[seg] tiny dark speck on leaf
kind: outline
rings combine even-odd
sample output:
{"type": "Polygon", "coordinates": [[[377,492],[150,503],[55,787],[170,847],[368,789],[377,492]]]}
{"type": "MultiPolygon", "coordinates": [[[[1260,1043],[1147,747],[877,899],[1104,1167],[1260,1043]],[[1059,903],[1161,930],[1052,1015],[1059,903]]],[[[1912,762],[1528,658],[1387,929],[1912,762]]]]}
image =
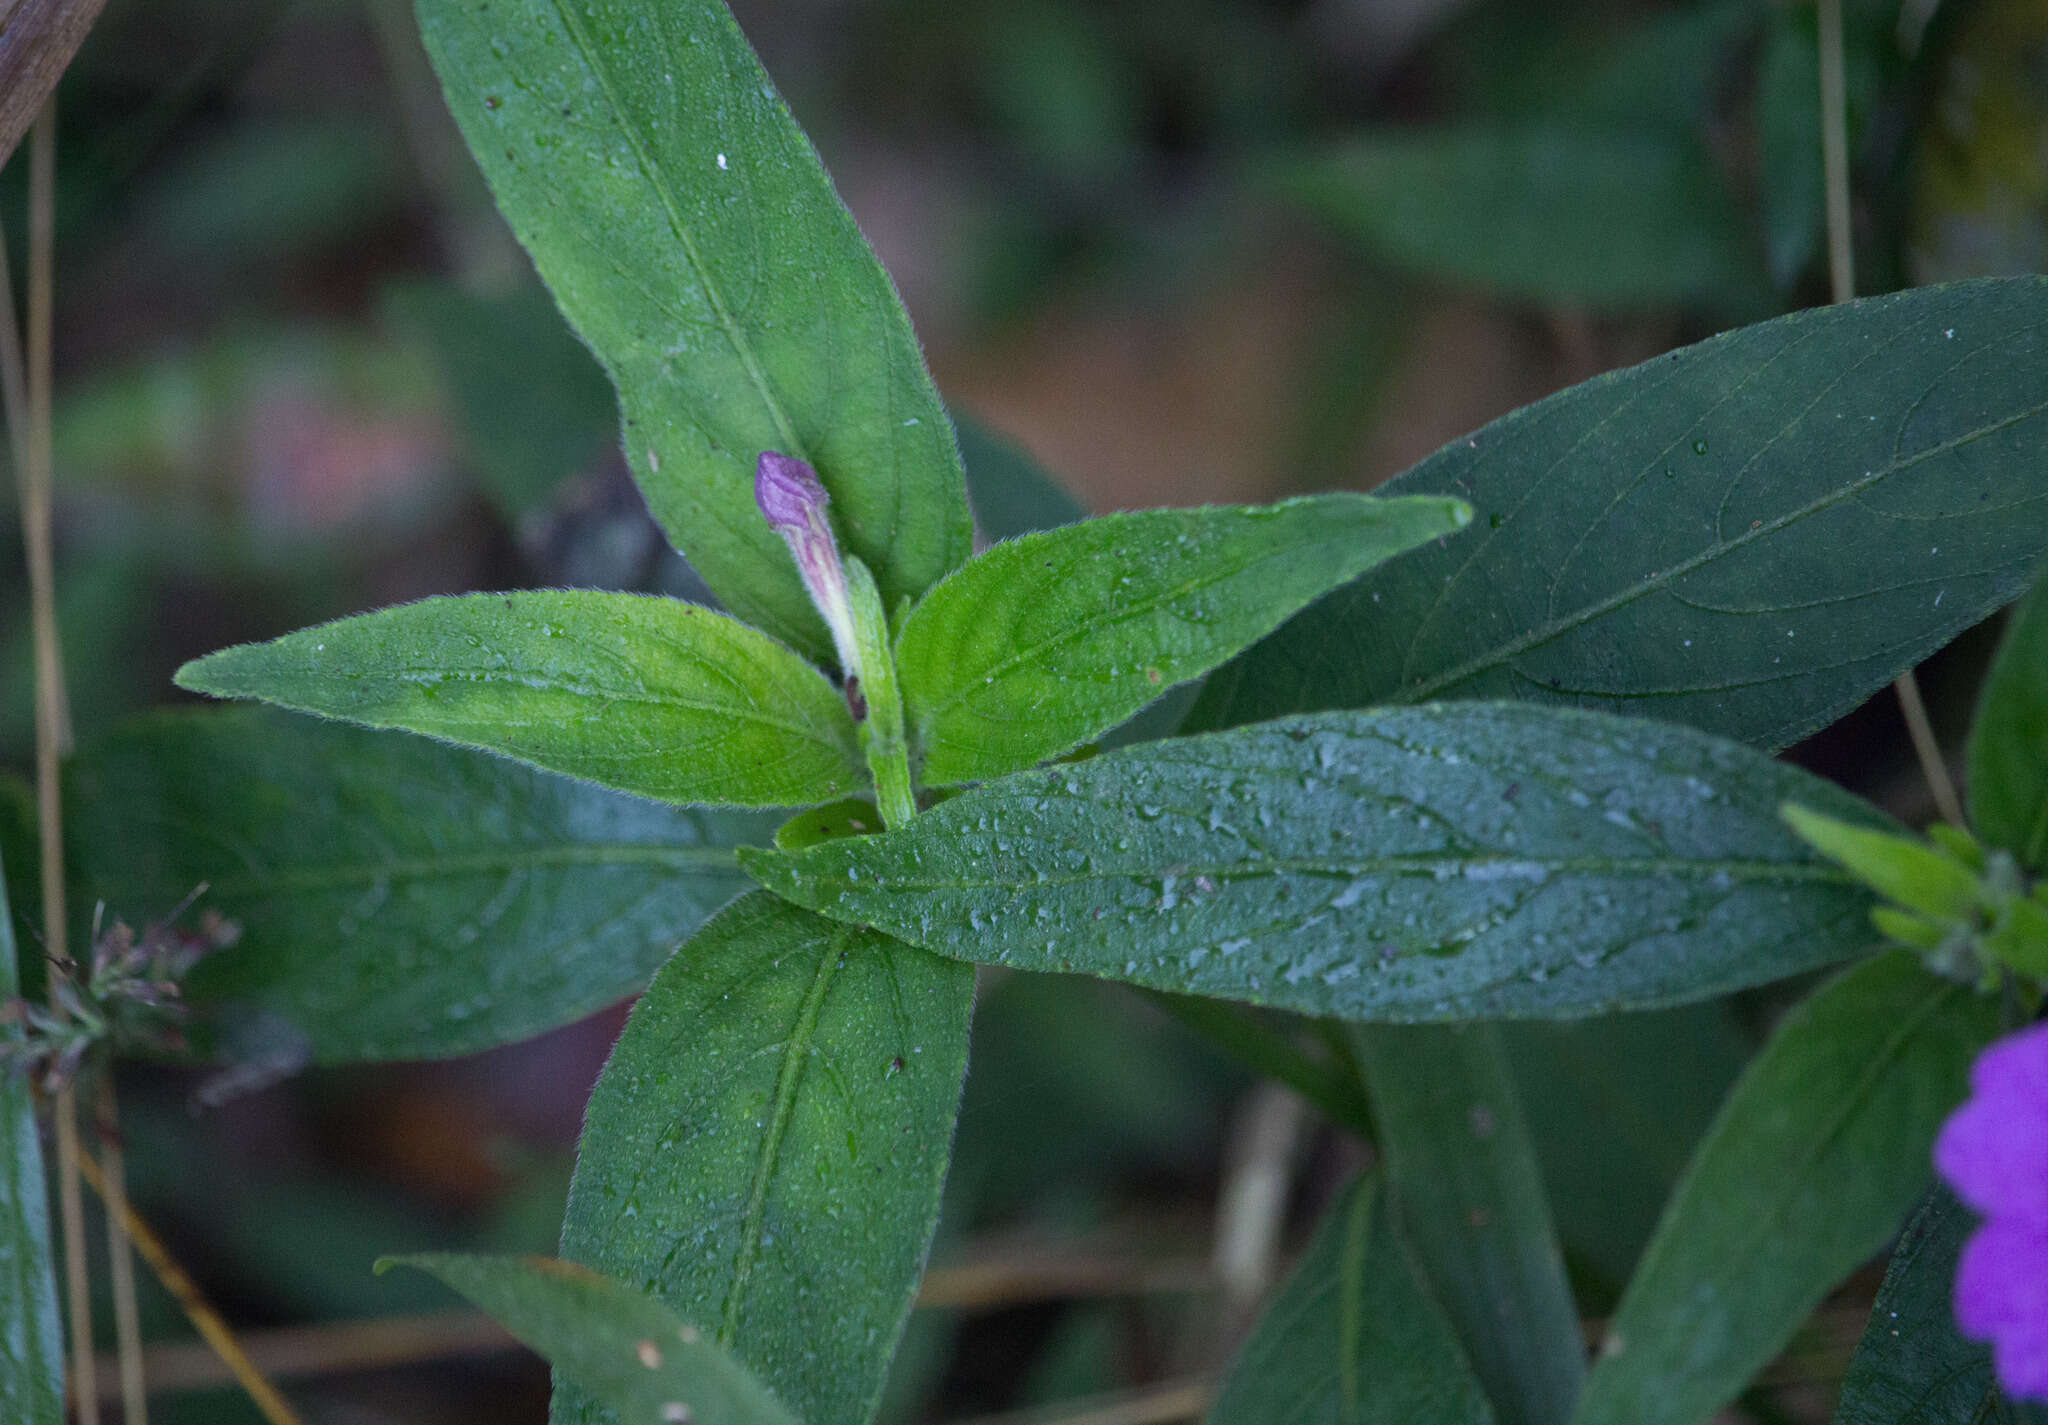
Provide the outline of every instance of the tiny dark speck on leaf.
{"type": "Polygon", "coordinates": [[[1512,782],[1503,790],[1502,800],[1511,802],[1515,801],[1519,794],[1519,782],[1512,782]]]}
{"type": "Polygon", "coordinates": [[[889,1067],[889,1072],[891,1076],[902,1072],[905,1067],[905,1060],[899,1055],[892,1058],[889,1067]]]}
{"type": "Polygon", "coordinates": [[[486,95],[484,101],[485,107],[491,110],[495,110],[501,107],[502,103],[501,97],[496,95],[486,95]]]}

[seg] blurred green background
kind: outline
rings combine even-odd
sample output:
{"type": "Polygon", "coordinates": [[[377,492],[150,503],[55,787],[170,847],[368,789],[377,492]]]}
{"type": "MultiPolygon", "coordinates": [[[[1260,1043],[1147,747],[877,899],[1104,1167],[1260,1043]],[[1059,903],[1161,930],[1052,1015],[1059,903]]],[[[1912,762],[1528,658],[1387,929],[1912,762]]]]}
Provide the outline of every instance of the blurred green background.
{"type": "MultiPolygon", "coordinates": [[[[1814,10],[1792,0],[1492,0],[743,0],[734,7],[903,292],[949,402],[1041,463],[1091,509],[1271,498],[1308,488],[1370,487],[1457,435],[1557,388],[1731,326],[1827,299],[1814,10]]],[[[613,398],[500,222],[445,112],[402,0],[114,0],[60,90],[56,341],[59,596],[79,737],[174,696],[168,674],[187,657],[340,614],[437,592],[556,585],[703,592],[650,522],[616,452],[613,398]]],[[[961,1420],[1194,1381],[1221,1362],[1265,1286],[1366,1153],[1131,992],[1087,981],[986,976],[931,1308],[915,1316],[886,1411],[891,1421],[961,1420]]],[[[257,1332],[455,1308],[425,1276],[370,1277],[373,1255],[442,1246],[551,1248],[583,1100],[621,1019],[618,1012],[464,1063],[311,1074],[193,1113],[194,1075],[136,1066],[123,1079],[134,1199],[235,1321],[257,1332]]],[[[1859,290],[2048,268],[2048,7],[2035,0],[1845,0],[1859,290]]],[[[1769,997],[1571,1029],[1517,1028],[1512,1039],[1586,1312],[1606,1310],[1686,1152],[1778,1001],[1769,997]]],[[[312,1421],[542,1421],[546,1375],[529,1356],[473,1346],[418,1363],[291,1375],[312,1421]]],[[[1895,709],[1881,699],[1794,755],[1911,818],[1925,809],[1895,709]]],[[[1822,1419],[1875,1280],[1857,1282],[1742,1407],[1756,1421],[1822,1419]]],[[[25,769],[33,748],[25,573],[0,555],[0,766],[25,769]]],[[[1949,649],[1926,674],[1937,725],[1960,728],[1985,651],[1981,635],[1949,649]]],[[[162,1421],[256,1420],[229,1391],[165,1394],[162,1421]]],[[[20,276],[26,162],[0,170],[0,209],[20,276]]],[[[372,1336],[335,1327],[317,1337],[341,1357],[369,1361],[372,1336]]],[[[187,1328],[152,1289],[148,1333],[175,1341],[187,1328]]],[[[0,548],[19,549],[12,497],[0,503],[0,548]]],[[[1162,1394],[1127,1419],[1181,1419],[1162,1394]]]]}

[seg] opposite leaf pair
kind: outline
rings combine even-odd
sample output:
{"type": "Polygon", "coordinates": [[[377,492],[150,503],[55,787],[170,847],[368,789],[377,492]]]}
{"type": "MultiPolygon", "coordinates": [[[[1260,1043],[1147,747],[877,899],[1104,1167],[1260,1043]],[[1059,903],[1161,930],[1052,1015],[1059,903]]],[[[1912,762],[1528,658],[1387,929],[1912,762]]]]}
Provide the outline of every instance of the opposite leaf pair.
{"type": "MultiPolygon", "coordinates": [[[[1215,668],[1314,599],[1396,554],[1461,528],[1471,516],[1463,501],[1431,495],[1383,501],[1351,493],[1315,496],[1264,507],[1219,507],[1112,515],[1000,544],[946,576],[903,616],[892,647],[857,629],[855,589],[874,586],[857,558],[839,561],[818,488],[817,514],[775,504],[781,527],[811,527],[791,540],[847,663],[867,688],[850,688],[852,707],[880,706],[876,681],[899,671],[911,764],[925,787],[983,778],[1029,766],[1110,730],[1169,688],[1215,668]]],[[[249,697],[374,727],[408,729],[667,802],[751,807],[797,807],[837,800],[870,785],[853,711],[821,670],[766,634],[709,609],[646,596],[561,590],[434,598],[214,654],[179,671],[181,686],[220,696],[249,697]]]]}

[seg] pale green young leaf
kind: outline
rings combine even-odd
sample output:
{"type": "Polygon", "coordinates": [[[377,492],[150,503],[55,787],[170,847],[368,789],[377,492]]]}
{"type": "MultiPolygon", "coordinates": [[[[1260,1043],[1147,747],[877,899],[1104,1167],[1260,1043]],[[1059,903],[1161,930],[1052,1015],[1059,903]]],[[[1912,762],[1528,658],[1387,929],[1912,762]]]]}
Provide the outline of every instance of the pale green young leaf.
{"type": "MultiPolygon", "coordinates": [[[[563,1254],[654,1295],[709,1334],[806,1420],[860,1423],[871,1417],[931,1241],[964,1073],[974,977],[970,971],[878,934],[836,924],[760,893],[732,904],[674,956],[639,1002],[591,1098],[562,1241],[563,1254]]],[[[580,1392],[558,1391],[554,1418],[561,1425],[603,1418],[580,1392]]]]}
{"type": "Polygon", "coordinates": [[[1784,807],[1784,818],[1800,838],[1889,900],[1939,920],[1955,921],[1967,916],[1978,899],[1978,879],[1969,869],[1934,845],[1913,836],[1846,823],[1794,803],[1784,807]]]}
{"type": "Polygon", "coordinates": [[[1264,635],[1309,602],[1378,563],[1463,527],[1471,513],[1460,501],[1438,498],[1386,501],[1356,494],[1331,494],[1260,507],[1211,507],[1116,514],[999,543],[939,585],[910,614],[899,637],[898,658],[914,745],[926,784],[954,783],[1016,771],[1107,731],[1172,687],[1206,672],[1264,635]]]}
{"type": "Polygon", "coordinates": [[[200,1050],[244,1061],[275,1052],[322,1062],[443,1057],[474,1052],[562,1025],[640,990],[677,943],[745,885],[731,848],[769,840],[777,818],[769,813],[688,810],[640,800],[462,749],[254,708],[200,708],[138,718],[82,750],[67,772],[75,923],[81,931],[94,905],[136,927],[153,922],[204,885],[194,914],[217,911],[241,927],[239,943],[200,962],[186,981],[200,1050]]]}
{"type": "Polygon", "coordinates": [[[312,627],[263,644],[239,645],[186,664],[176,675],[181,687],[220,697],[249,698],[373,727],[413,731],[646,797],[683,804],[780,807],[826,802],[865,788],[866,778],[846,702],[825,676],[784,645],[716,611],[666,598],[591,591],[546,590],[433,598],[312,627]]]}
{"type": "Polygon", "coordinates": [[[2014,612],[1982,691],[1969,740],[1968,787],[1971,817],[1977,832],[1989,843],[2011,852],[2028,872],[2048,874],[2048,579],[2041,579],[2014,612]]]}
{"type": "Polygon", "coordinates": [[[384,1259],[377,1267],[409,1266],[432,1274],[472,1301],[554,1365],[561,1377],[588,1391],[624,1425],[798,1425],[797,1418],[698,1324],[686,1322],[656,1299],[572,1262],[546,1257],[503,1257],[434,1253],[384,1259]]]}
{"type": "Polygon", "coordinates": [[[743,865],[778,894],[955,958],[1090,975],[1344,1018],[1399,1021],[1572,1016],[1700,999],[1846,959],[1871,947],[1868,892],[1797,840],[1777,816],[1789,797],[1872,822],[1870,808],[1818,779],[1735,744],[1678,727],[1520,704],[1451,704],[1287,719],[1219,734],[1142,744],[1081,762],[1011,776],[950,799],[886,836],[842,839],[794,856],[743,850],[743,865]]]}
{"type": "Polygon", "coordinates": [[[1375,1178],[1361,1178],[1332,1206],[1300,1263],[1269,1306],[1225,1376],[1207,1425],[1492,1425],[1496,1419],[1441,1309],[1423,1284],[1398,1230],[1386,1190],[1375,1178]]]}
{"type": "Polygon", "coordinates": [[[729,608],[815,657],[831,647],[786,550],[758,514],[751,493],[756,457],[770,449],[809,460],[831,492],[838,534],[875,574],[887,608],[924,590],[970,554],[971,524],[953,433],[894,289],[724,5],[715,0],[419,0],[420,27],[454,114],[503,211],[578,332],[608,368],[621,393],[626,454],[658,520],[729,608]]]}
{"type": "MultiPolygon", "coordinates": [[[[62,1425],[65,1419],[63,1343],[57,1306],[44,1171],[34,1098],[26,1075],[0,1057],[0,1418],[23,1425],[62,1425]]],[[[0,870],[0,1003],[19,993],[13,919],[8,900],[4,870],[0,870]]],[[[18,1038],[20,1028],[0,1021],[0,1044],[18,1038]]]]}
{"type": "Polygon", "coordinates": [[[1532,1140],[1495,1026],[1357,1025],[1351,1036],[1371,1102],[1389,1187],[1422,1279],[1432,1288],[1502,1425],[1565,1425],[1584,1377],[1584,1344],[1532,1140]]]}
{"type": "Polygon", "coordinates": [[[1930,1146],[1941,1122],[1963,1097],[1969,1063],[1997,1031],[1997,1004],[1962,985],[1937,979],[1901,950],[1868,962],[1829,981],[1788,1017],[1733,1090],[1674,1196],[1613,1318],[1575,1419],[1578,1425],[1701,1425],[1743,1389],[1830,1290],[1887,1243],[1931,1177],[1930,1146]]]}
{"type": "Polygon", "coordinates": [[[1194,723],[1209,728],[1322,708],[1504,696],[1657,717],[1775,749],[1827,724],[2023,590],[2048,543],[2048,503],[2040,479],[2048,454],[2048,279],[2020,277],[1913,291],[1780,317],[1579,385],[1458,440],[1384,488],[1386,494],[1443,493],[1467,498],[1477,510],[1475,531],[1366,574],[1209,679],[1194,723]]]}

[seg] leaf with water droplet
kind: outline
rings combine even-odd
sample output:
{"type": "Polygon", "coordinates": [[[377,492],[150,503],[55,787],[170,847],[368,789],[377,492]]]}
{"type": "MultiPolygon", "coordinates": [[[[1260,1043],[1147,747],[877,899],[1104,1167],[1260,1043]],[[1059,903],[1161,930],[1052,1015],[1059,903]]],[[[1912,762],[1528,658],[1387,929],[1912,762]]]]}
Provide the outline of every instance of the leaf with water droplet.
{"type": "Polygon", "coordinates": [[[770,889],[839,918],[875,926],[949,956],[1047,970],[1071,969],[1160,988],[1362,1020],[1572,1016],[1704,998],[1842,960],[1870,949],[1869,893],[1790,834],[1777,813],[1783,799],[1813,797],[1842,819],[1883,826],[1882,815],[1833,786],[1740,746],[1683,728],[1517,704],[1452,704],[1306,717],[1123,749],[1047,776],[1024,773],[963,793],[893,833],[820,847],[793,858],[747,850],[742,863],[770,889]],[[1046,926],[1058,930],[1058,964],[1042,953],[1046,926]],[[1197,896],[1178,890],[1199,876],[1215,887],[1197,896]],[[1324,771],[1311,791],[1300,788],[1305,766],[1324,771]],[[1079,850],[1084,866],[1065,870],[1061,854],[1079,850]],[[1695,780],[1718,789],[1711,802],[1695,794],[1695,780]]]}
{"type": "MultiPolygon", "coordinates": [[[[63,1341],[58,1315],[44,1169],[36,1116],[36,1101],[27,1076],[0,1061],[0,1312],[6,1313],[6,1329],[0,1332],[0,1417],[26,1425],[62,1425],[65,1419],[63,1341]]],[[[0,1003],[19,993],[13,913],[8,903],[4,868],[0,868],[0,1003]]],[[[0,1023],[0,1048],[22,1032],[13,1023],[0,1023]]]]}
{"type": "MultiPolygon", "coordinates": [[[[936,1218],[964,1073],[974,977],[970,970],[873,932],[844,927],[758,892],[732,904],[678,951],[639,1001],[591,1097],[562,1239],[563,1254],[626,1281],[643,1283],[684,1318],[699,1323],[807,1421],[869,1420],[920,1276],[936,1218]]],[[[584,1425],[602,1418],[578,1391],[558,1390],[557,1425],[584,1425]]]]}
{"type": "Polygon", "coordinates": [[[1657,716],[1775,750],[1834,720],[2022,591],[2048,546],[2041,471],[2048,466],[2048,362],[2040,359],[2048,279],[2029,277],[1953,284],[1790,314],[1587,381],[1454,441],[1382,490],[1466,495],[1504,524],[1392,562],[1324,600],[1208,681],[1188,726],[1213,729],[1299,711],[1445,699],[1512,698],[1657,716]],[[1702,412],[1712,412],[1712,459],[1683,459],[1681,480],[1650,478],[1705,440],[1702,412]]]}
{"type": "Polygon", "coordinates": [[[935,587],[905,620],[897,649],[907,717],[923,781],[936,785],[978,779],[1026,767],[1109,731],[1175,685],[1199,676],[1271,631],[1309,602],[1379,563],[1463,527],[1471,513],[1461,501],[1440,497],[1395,501],[1338,493],[1287,501],[1268,507],[1213,507],[1118,514],[1029,535],[993,547],[935,587]]]}
{"type": "Polygon", "coordinates": [[[863,789],[868,781],[845,700],[819,670],[767,635],[713,610],[667,598],[574,589],[432,598],[310,628],[266,643],[236,646],[184,665],[177,675],[180,686],[219,697],[249,698],[373,727],[406,729],[644,796],[684,804],[787,808],[829,801],[863,789]]]}
{"type": "Polygon", "coordinates": [[[887,609],[916,596],[969,556],[973,531],[952,430],[894,288],[727,10],[714,0],[597,0],[572,6],[546,0],[423,0],[420,29],[453,113],[499,204],[565,313],[616,383],[628,429],[627,455],[656,519],[730,609],[818,659],[832,647],[785,548],[757,513],[752,492],[756,456],[770,449],[807,459],[831,492],[837,534],[874,574],[887,609]]]}
{"type": "Polygon", "coordinates": [[[383,1259],[376,1270],[405,1265],[432,1274],[476,1304],[610,1410],[620,1425],[798,1425],[797,1418],[699,1324],[688,1322],[653,1297],[575,1263],[553,1258],[430,1253],[383,1259]]]}

